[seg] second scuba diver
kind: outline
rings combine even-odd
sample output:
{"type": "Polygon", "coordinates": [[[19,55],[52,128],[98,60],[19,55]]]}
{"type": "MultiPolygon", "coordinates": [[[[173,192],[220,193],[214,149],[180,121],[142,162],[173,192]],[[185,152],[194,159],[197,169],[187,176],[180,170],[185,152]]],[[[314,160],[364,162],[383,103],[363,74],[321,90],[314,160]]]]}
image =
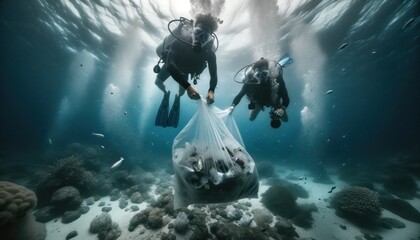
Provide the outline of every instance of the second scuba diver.
{"type": "Polygon", "coordinates": [[[250,102],[248,106],[249,110],[249,118],[251,121],[255,120],[260,111],[267,107],[271,108],[270,114],[271,122],[271,127],[278,128],[281,126],[281,121],[286,122],[288,121],[288,116],[286,110],[290,101],[284,80],[282,75],[283,73],[283,68],[293,62],[289,55],[285,55],[279,62],[273,61],[269,61],[263,58],[241,69],[235,76],[244,69],[244,75],[239,83],[243,83],[243,87],[234,99],[231,105],[229,108],[231,112],[240,102],[243,96],[247,96],[250,102]]]}

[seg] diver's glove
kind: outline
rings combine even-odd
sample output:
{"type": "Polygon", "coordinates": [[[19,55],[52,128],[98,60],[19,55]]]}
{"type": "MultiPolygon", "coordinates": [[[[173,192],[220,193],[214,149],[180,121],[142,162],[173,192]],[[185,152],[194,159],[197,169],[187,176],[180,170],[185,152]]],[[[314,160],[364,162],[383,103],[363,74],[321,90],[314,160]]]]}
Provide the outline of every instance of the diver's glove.
{"type": "Polygon", "coordinates": [[[275,115],[280,118],[285,114],[285,107],[281,107],[276,110],[274,112],[275,115]]]}
{"type": "Polygon", "coordinates": [[[199,100],[201,98],[198,92],[195,88],[190,85],[186,90],[187,90],[187,93],[190,98],[194,100],[199,100]]]}
{"type": "Polygon", "coordinates": [[[214,92],[210,90],[209,92],[208,90],[207,100],[207,104],[211,104],[214,103],[214,92]]]}

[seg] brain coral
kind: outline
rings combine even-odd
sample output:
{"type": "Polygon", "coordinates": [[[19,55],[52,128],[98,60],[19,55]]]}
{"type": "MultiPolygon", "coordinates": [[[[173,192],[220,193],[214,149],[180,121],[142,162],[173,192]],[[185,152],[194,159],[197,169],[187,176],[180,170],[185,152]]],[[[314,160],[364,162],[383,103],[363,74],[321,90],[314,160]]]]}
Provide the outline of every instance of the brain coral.
{"type": "Polygon", "coordinates": [[[0,226],[12,221],[18,217],[25,215],[27,211],[36,206],[37,201],[36,195],[30,190],[20,185],[13,183],[5,181],[0,181],[0,226]]]}
{"type": "Polygon", "coordinates": [[[333,197],[331,201],[331,206],[336,209],[336,214],[344,218],[348,218],[353,220],[362,221],[368,221],[375,220],[379,218],[381,214],[381,207],[379,198],[376,192],[364,187],[351,186],[344,189],[336,193],[333,197]]]}

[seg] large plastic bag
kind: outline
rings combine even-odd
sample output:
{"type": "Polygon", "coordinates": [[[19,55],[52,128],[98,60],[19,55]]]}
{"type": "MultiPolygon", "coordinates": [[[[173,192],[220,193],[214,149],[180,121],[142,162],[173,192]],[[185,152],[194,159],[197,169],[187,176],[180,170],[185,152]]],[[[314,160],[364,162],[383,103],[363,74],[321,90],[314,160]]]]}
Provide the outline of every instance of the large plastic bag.
{"type": "Polygon", "coordinates": [[[258,176],[254,161],[245,149],[242,139],[232,116],[226,111],[221,110],[212,105],[208,105],[204,100],[200,100],[198,110],[186,126],[177,136],[174,140],[172,151],[173,163],[175,171],[175,190],[174,205],[175,209],[186,207],[190,204],[199,203],[216,203],[233,201],[243,198],[257,198],[259,185],[258,176]],[[226,122],[232,128],[228,129],[226,122]]]}

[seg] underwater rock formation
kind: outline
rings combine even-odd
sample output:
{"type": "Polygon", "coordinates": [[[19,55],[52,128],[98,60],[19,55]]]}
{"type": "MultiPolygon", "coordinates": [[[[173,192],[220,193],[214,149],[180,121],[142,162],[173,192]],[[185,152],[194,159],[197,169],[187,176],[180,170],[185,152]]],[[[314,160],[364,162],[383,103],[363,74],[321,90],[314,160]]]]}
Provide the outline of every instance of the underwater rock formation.
{"type": "Polygon", "coordinates": [[[134,215],[130,221],[128,231],[133,231],[138,225],[143,224],[146,228],[155,229],[161,228],[163,225],[163,219],[164,213],[162,209],[158,208],[147,208],[134,215]]]}
{"type": "Polygon", "coordinates": [[[210,225],[210,229],[211,233],[215,235],[217,240],[218,239],[222,239],[243,240],[268,239],[269,236],[263,233],[260,229],[254,228],[243,228],[236,225],[232,223],[228,223],[216,222],[211,224],[210,225]]]}
{"type": "Polygon", "coordinates": [[[173,224],[176,233],[183,234],[188,230],[189,220],[187,216],[184,212],[179,212],[173,224]]]}
{"type": "Polygon", "coordinates": [[[378,195],[377,193],[369,189],[363,187],[351,186],[344,189],[338,192],[332,197],[331,201],[331,205],[336,211],[336,215],[350,220],[361,225],[374,225],[377,221],[381,215],[381,206],[378,195]]]}
{"type": "Polygon", "coordinates": [[[89,231],[92,233],[96,233],[99,235],[97,236],[99,240],[114,240],[118,238],[121,234],[122,232],[117,223],[113,222],[112,221],[111,215],[107,213],[102,213],[102,214],[95,217],[92,221],[90,225],[89,231]]]}
{"type": "Polygon", "coordinates": [[[97,178],[90,172],[85,170],[83,166],[83,162],[79,159],[73,156],[67,158],[58,160],[55,165],[44,177],[38,185],[36,191],[39,201],[39,206],[44,206],[49,203],[49,201],[53,193],[58,189],[62,187],[68,186],[72,186],[78,189],[82,195],[89,195],[94,193],[96,187],[100,188],[100,185],[105,185],[99,183],[97,178]]]}
{"type": "Polygon", "coordinates": [[[53,193],[51,199],[51,203],[55,208],[58,212],[63,212],[67,210],[72,210],[76,209],[81,205],[82,201],[82,199],[79,192],[75,187],[71,186],[68,186],[60,188],[53,193]]]}

